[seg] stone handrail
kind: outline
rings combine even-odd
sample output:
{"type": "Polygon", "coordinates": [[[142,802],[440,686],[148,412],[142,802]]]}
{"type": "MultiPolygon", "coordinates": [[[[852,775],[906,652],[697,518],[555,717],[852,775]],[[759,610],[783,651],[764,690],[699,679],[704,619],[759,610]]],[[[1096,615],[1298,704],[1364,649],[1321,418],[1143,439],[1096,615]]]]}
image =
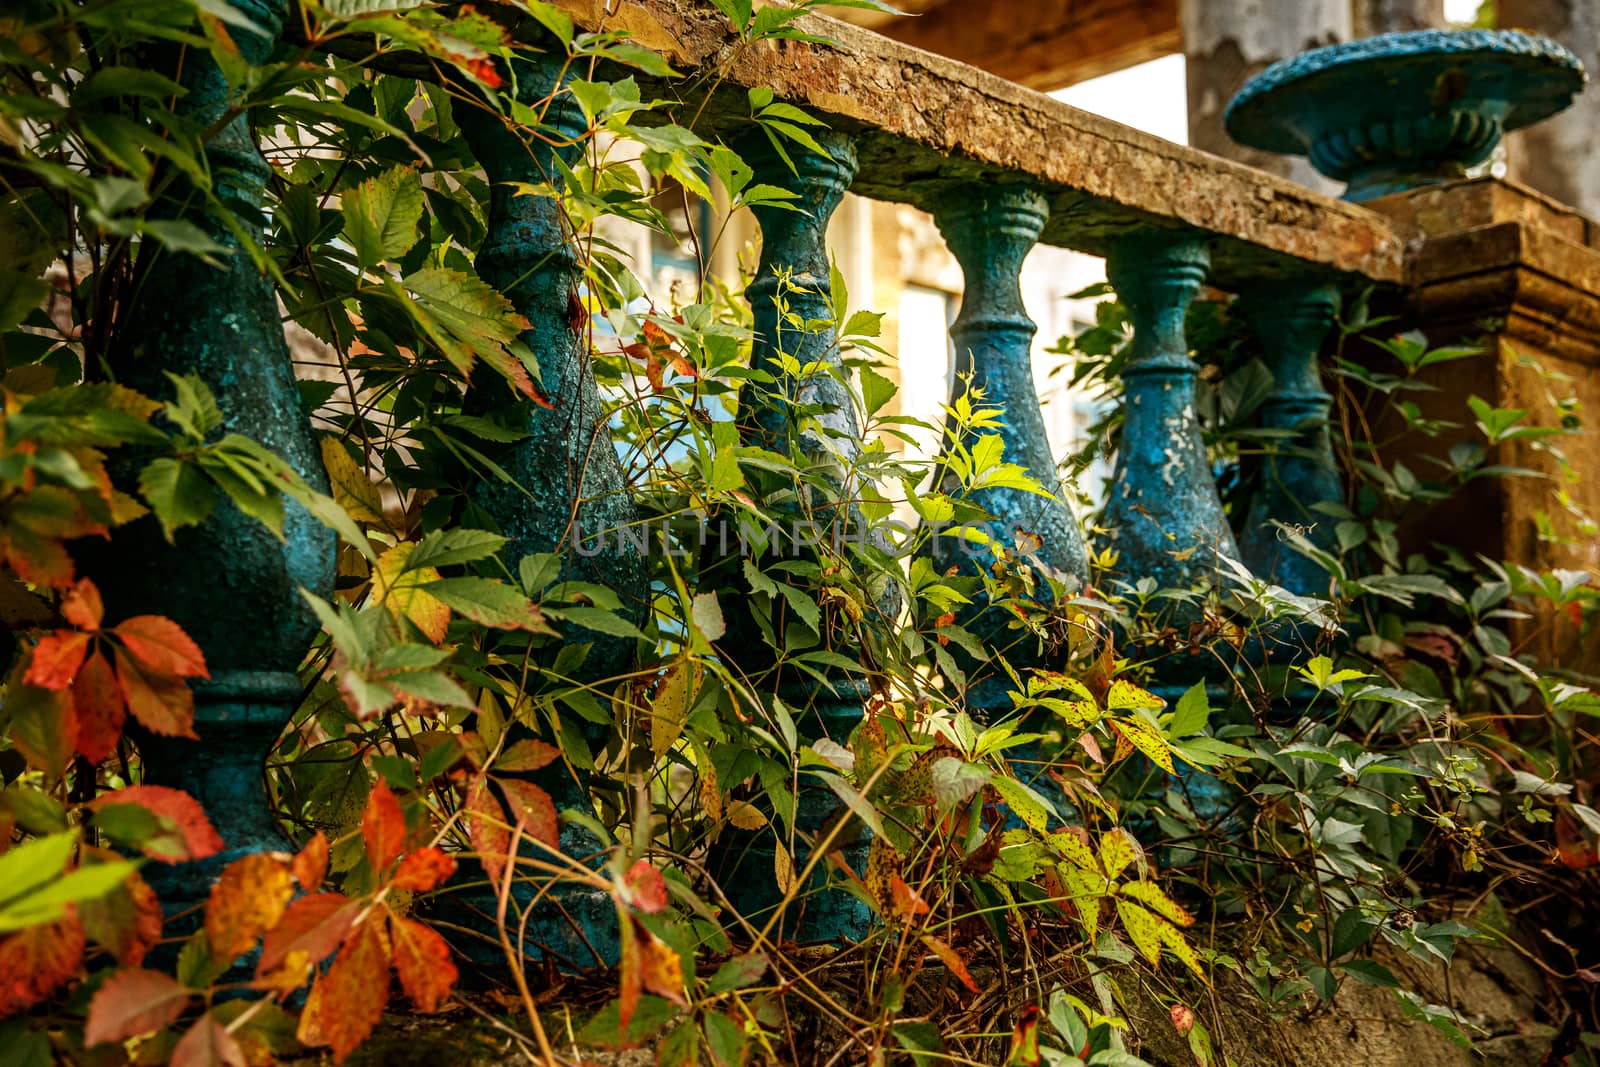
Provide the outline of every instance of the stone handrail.
{"type": "Polygon", "coordinates": [[[1118,124],[978,70],[834,19],[810,15],[796,25],[839,42],[839,47],[792,42],[760,42],[735,55],[740,38],[713,6],[696,0],[625,0],[607,5],[598,0],[558,0],[578,25],[588,29],[627,29],[638,42],[662,53],[686,79],[669,83],[677,92],[734,59],[713,91],[704,116],[713,128],[747,116],[746,87],[769,87],[778,98],[805,108],[855,140],[859,166],[851,191],[875,199],[908,203],[931,211],[949,183],[1029,181],[1045,192],[1051,209],[1039,241],[1104,256],[1117,236],[1136,229],[1186,227],[1208,234],[1212,281],[1225,287],[1301,266],[1391,283],[1401,281],[1405,240],[1378,212],[1320,195],[1302,185],[1118,124]]]}

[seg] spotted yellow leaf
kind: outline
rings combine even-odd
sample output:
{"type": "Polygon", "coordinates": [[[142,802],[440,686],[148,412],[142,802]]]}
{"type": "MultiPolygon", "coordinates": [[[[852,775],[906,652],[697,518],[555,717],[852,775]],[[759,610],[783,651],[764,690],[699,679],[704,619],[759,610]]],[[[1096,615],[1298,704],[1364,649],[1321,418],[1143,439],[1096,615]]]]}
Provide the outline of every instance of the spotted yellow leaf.
{"type": "Polygon", "coordinates": [[[1158,731],[1143,720],[1135,718],[1113,720],[1113,726],[1122,738],[1131,744],[1158,766],[1170,774],[1175,773],[1170,746],[1158,731]]]}
{"type": "Polygon", "coordinates": [[[1100,874],[1100,865],[1088,846],[1070,830],[1065,830],[1050,836],[1049,841],[1064,858],[1077,867],[1100,874]]]}
{"type": "Polygon", "coordinates": [[[1128,901],[1117,900],[1117,911],[1124,930],[1138,951],[1152,963],[1158,963],[1162,945],[1161,929],[1165,924],[1156,916],[1138,905],[1128,901]]]}
{"type": "Polygon", "coordinates": [[[1165,700],[1123,679],[1117,679],[1112,684],[1106,700],[1107,708],[1116,711],[1142,709],[1159,710],[1165,706],[1165,700]]]}
{"type": "Polygon", "coordinates": [[[1105,894],[1106,880],[1096,872],[1076,867],[1069,863],[1060,863],[1056,869],[1068,896],[1073,904],[1086,939],[1093,943],[1098,933],[1101,902],[1105,894]]]}
{"type": "Polygon", "coordinates": [[[1193,916],[1171,899],[1153,882],[1128,882],[1120,886],[1118,891],[1120,895],[1134,899],[1161,916],[1180,926],[1189,926],[1195,921],[1193,916]]]}
{"type": "Polygon", "coordinates": [[[1179,930],[1170,924],[1161,922],[1157,929],[1157,933],[1163,944],[1199,977],[1205,979],[1200,960],[1194,948],[1179,930]]]}
{"type": "Polygon", "coordinates": [[[1101,838],[1099,848],[1099,862],[1107,878],[1116,879],[1138,856],[1140,848],[1128,832],[1119,828],[1104,834],[1101,838]]]}

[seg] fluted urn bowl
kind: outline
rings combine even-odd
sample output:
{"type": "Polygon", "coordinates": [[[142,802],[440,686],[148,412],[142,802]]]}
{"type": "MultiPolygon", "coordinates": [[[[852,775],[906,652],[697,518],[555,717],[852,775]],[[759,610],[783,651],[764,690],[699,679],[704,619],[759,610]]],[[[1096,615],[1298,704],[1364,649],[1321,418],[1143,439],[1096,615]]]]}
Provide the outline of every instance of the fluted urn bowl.
{"type": "Polygon", "coordinates": [[[1275,64],[1247,82],[1227,107],[1225,129],[1238,143],[1270,152],[1307,156],[1318,172],[1348,183],[1344,199],[1358,201],[1463,177],[1467,168],[1488,158],[1504,132],[1535,123],[1567,107],[1586,82],[1582,65],[1572,53],[1549,39],[1513,31],[1429,31],[1387,34],[1310,51],[1275,64]]]}

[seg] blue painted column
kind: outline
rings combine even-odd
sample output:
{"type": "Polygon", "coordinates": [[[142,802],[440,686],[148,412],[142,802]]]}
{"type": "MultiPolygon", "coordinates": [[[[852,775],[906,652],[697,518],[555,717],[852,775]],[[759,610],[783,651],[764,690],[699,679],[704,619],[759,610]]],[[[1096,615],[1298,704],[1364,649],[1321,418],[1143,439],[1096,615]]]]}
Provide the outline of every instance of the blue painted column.
{"type": "MultiPolygon", "coordinates": [[[[792,171],[761,134],[734,145],[755,172],[753,180],[794,191],[793,209],[753,208],[763,236],[758,271],[746,294],[755,320],[751,367],[772,377],[770,382],[748,381],[741,390],[739,420],[742,440],[821,468],[828,488],[802,487],[800,499],[774,509],[786,517],[813,519],[828,536],[836,525],[846,546],[863,528],[849,466],[862,444],[854,391],[845,376],[839,345],[831,327],[806,329],[802,324],[832,319],[827,225],[856,171],[854,143],[844,134],[830,131],[816,134],[824,155],[790,144],[786,148],[795,166],[792,171]],[[782,356],[816,368],[805,374],[785,374],[782,356]]],[[[795,713],[803,739],[826,737],[846,745],[870,691],[859,675],[829,672],[825,681],[794,672],[778,678],[777,693],[795,713]]],[[[760,924],[781,898],[774,875],[772,829],[750,833],[724,828],[710,862],[735,907],[760,924]]],[[[860,939],[871,929],[871,909],[840,890],[826,889],[827,863],[820,862],[803,901],[791,905],[782,924],[783,935],[803,940],[860,939]]],[[[773,660],[746,608],[726,596],[722,598],[729,631],[723,644],[748,674],[768,668],[773,660]]],[[[794,822],[801,835],[817,835],[839,813],[840,803],[831,791],[802,775],[794,822]]],[[[772,502],[797,492],[793,479],[752,473],[752,488],[772,502]]],[[[858,874],[864,871],[869,842],[864,834],[843,849],[846,860],[858,874]]],[[[898,590],[888,585],[877,594],[875,609],[890,620],[898,609],[898,590]]],[[[808,859],[803,850],[793,857],[798,871],[808,859]]],[[[801,548],[803,558],[817,555],[801,548]]]]}
{"type": "Polygon", "coordinates": [[[1118,570],[1129,580],[1152,577],[1160,588],[1184,588],[1216,573],[1218,554],[1238,559],[1238,550],[1215,485],[1194,409],[1194,385],[1197,372],[1185,334],[1185,316],[1210,267],[1207,249],[1201,238],[1185,234],[1145,233],[1119,239],[1107,259],[1107,276],[1128,310],[1134,329],[1133,343],[1122,373],[1125,385],[1124,426],[1105,515],[1119,559],[1118,570]]]}
{"type": "MultiPolygon", "coordinates": [[[[510,567],[529,553],[559,552],[563,559],[562,579],[605,585],[618,594],[631,621],[642,623],[648,601],[644,562],[633,540],[619,534],[638,519],[591,369],[589,337],[572,309],[579,299],[581,260],[560,201],[549,196],[519,195],[517,185],[563,185],[557,158],[570,167],[580,157],[588,120],[563,84],[565,53],[521,54],[511,65],[519,101],[544,113],[538,131],[516,129],[484,107],[457,107],[459,125],[492,184],[486,236],[475,260],[480,276],[506,294],[531,324],[522,339],[537,356],[547,409],[513,392],[494,374],[474,379],[472,401],[479,410],[526,433],[526,438],[493,454],[516,484],[486,477],[473,495],[511,541],[503,552],[510,567]]],[[[615,962],[620,950],[614,910],[608,894],[565,883],[549,893],[529,924],[529,941],[578,966],[615,962]]],[[[634,641],[568,626],[562,647],[585,642],[590,652],[572,674],[574,683],[600,683],[627,672],[634,660],[634,641]]],[[[560,761],[527,777],[550,793],[558,810],[576,809],[592,815],[591,782],[560,761]]],[[[601,843],[583,827],[568,823],[562,827],[560,847],[570,858],[595,855],[601,843]]],[[[605,729],[585,722],[583,732],[591,750],[604,741],[605,729]]],[[[531,901],[540,884],[528,881],[513,886],[519,902],[531,901]]],[[[525,725],[512,724],[508,741],[534,735],[525,725]]],[[[528,855],[545,858],[530,845],[528,855]]]]}
{"type": "Polygon", "coordinates": [[[1275,522],[1299,528],[1312,544],[1332,552],[1336,546],[1333,517],[1314,509],[1318,503],[1344,503],[1344,490],[1331,443],[1329,417],[1333,400],[1321,383],[1317,357],[1333,323],[1338,303],[1338,291],[1332,284],[1301,280],[1263,283],[1251,287],[1236,303],[1264,349],[1266,362],[1274,377],[1273,390],[1258,412],[1261,425],[1290,435],[1270,448],[1262,463],[1260,486],[1252,496],[1238,536],[1244,561],[1254,572],[1297,594],[1327,596],[1330,577],[1323,568],[1291,547],[1275,522]]]}
{"type": "MultiPolygon", "coordinates": [[[[972,387],[984,391],[983,405],[1005,408],[999,434],[1004,444],[1003,460],[1021,465],[1038,484],[1056,496],[1046,497],[1009,487],[979,489],[971,499],[993,517],[983,525],[990,537],[1007,551],[1010,566],[1040,562],[1080,588],[1088,576],[1087,556],[1077,521],[1063,498],[1033,379],[1031,344],[1036,328],[1023,305],[1020,278],[1023,263],[1048,217],[1048,202],[1039,191],[1024,185],[962,187],[949,191],[935,207],[934,219],[964,273],[962,306],[951,331],[957,353],[951,405],[968,389],[963,377],[970,374],[972,387]],[[1043,542],[1030,560],[1015,555],[1020,534],[1035,534],[1043,542]]],[[[1008,608],[992,609],[982,600],[958,615],[958,621],[1020,672],[1043,664],[1039,640],[1030,632],[1010,625],[1016,618],[1008,608]]],[[[1003,669],[962,660],[970,685],[965,701],[974,709],[997,714],[1013,707],[1007,694],[1012,685],[1003,669]]],[[[931,560],[941,574],[953,566],[968,575],[990,570],[998,558],[953,534],[935,535],[929,545],[931,560]]],[[[1036,598],[1046,606],[1054,600],[1049,587],[1039,575],[1036,598]]],[[[955,491],[954,475],[945,474],[945,491],[955,491]]]]}
{"type": "MultiPolygon", "coordinates": [[[[264,792],[264,760],[300,700],[304,686],[296,673],[319,628],[299,590],[330,598],[335,580],[335,535],[293,502],[285,501],[284,541],[223,498],[205,524],[179,530],[169,545],[152,515],[119,529],[108,547],[85,542],[81,561],[103,592],[109,622],[140,612],[167,615],[179,623],[203,650],[212,678],[195,683],[197,741],[137,733],[145,782],[184,789],[200,800],[224,840],[227,852],[203,863],[147,867],[145,872],[170,910],[199,904],[221,866],[247,851],[288,849],[264,792]]],[[[230,229],[207,211],[201,195],[181,185],[157,210],[192,223],[233,252],[220,266],[146,243],[136,266],[139,280],[109,357],[116,380],[157,398],[173,395],[166,373],[198,375],[213,390],[224,420],[212,437],[242,433],[284,458],[311,486],[326,493],[328,485],[295,379],[271,280],[255,268],[230,229]]],[[[256,144],[247,115],[236,116],[205,147],[217,197],[233,206],[237,223],[255,237],[269,169],[256,144]]],[[[204,52],[190,49],[179,69],[188,92],[175,106],[202,128],[222,120],[231,96],[222,73],[204,52]]],[[[245,62],[264,63],[282,26],[283,0],[233,0],[233,6],[265,32],[232,31],[245,62]]],[[[133,481],[138,464],[120,467],[118,480],[133,481]]]]}

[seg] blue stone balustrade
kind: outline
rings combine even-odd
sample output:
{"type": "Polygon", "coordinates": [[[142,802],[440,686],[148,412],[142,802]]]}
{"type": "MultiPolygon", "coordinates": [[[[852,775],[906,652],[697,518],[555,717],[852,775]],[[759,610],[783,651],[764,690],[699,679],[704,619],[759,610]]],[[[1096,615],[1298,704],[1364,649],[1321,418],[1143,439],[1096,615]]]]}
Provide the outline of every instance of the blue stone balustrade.
{"type": "MultiPolygon", "coordinates": [[[[1022,185],[951,188],[934,207],[934,219],[964,274],[961,310],[951,328],[956,354],[956,372],[950,400],[952,406],[970,385],[984,394],[980,405],[1004,408],[1003,424],[997,432],[1004,445],[1003,460],[1022,466],[1051,497],[1012,487],[982,488],[971,499],[992,517],[981,525],[989,538],[1007,553],[1006,567],[1043,564],[1070,587],[1081,588],[1088,578],[1087,554],[1052,455],[1033,378],[1031,343],[1037,328],[1024,307],[1020,279],[1023,263],[1049,216],[1049,202],[1036,189],[1022,185]]],[[[992,607],[981,597],[957,617],[994,655],[1003,655],[1019,673],[1044,664],[1039,638],[1016,625],[1010,609],[992,607]]],[[[969,708],[986,714],[1010,710],[1010,677],[995,665],[975,663],[961,656],[969,687],[964,697],[969,708]]],[[[938,573],[958,572],[973,576],[1001,561],[992,551],[979,552],[958,534],[935,531],[929,542],[929,556],[938,573]]],[[[1042,575],[1036,577],[1037,597],[1047,606],[1054,598],[1042,575]]],[[[955,475],[946,473],[943,489],[956,492],[955,475]]]]}
{"type": "MultiPolygon", "coordinates": [[[[558,198],[523,193],[520,186],[563,185],[556,159],[572,166],[580,154],[588,121],[564,84],[571,77],[564,52],[519,54],[510,67],[518,100],[543,114],[537,129],[513,128],[501,115],[482,107],[458,106],[459,125],[492,185],[486,235],[475,261],[480,276],[506,294],[530,325],[522,339],[537,357],[547,408],[513,392],[493,374],[473,382],[473,402],[483,411],[527,435],[493,457],[513,479],[484,478],[473,495],[510,541],[503,553],[512,569],[525,554],[557,551],[563,557],[562,579],[604,585],[619,595],[625,615],[642,622],[646,605],[646,577],[636,541],[618,533],[637,520],[590,363],[589,340],[572,308],[578,304],[581,277],[579,253],[558,198]],[[584,551],[573,550],[581,536],[584,551]]],[[[607,894],[572,883],[560,883],[543,896],[528,926],[528,941],[567,965],[614,964],[620,951],[614,908],[607,894]]],[[[564,644],[587,643],[590,651],[568,680],[574,684],[598,683],[627,672],[634,658],[633,640],[569,627],[564,644]]],[[[591,777],[561,761],[527,776],[552,795],[558,810],[575,809],[592,816],[591,777]]],[[[560,842],[563,854],[578,859],[601,856],[602,844],[580,825],[564,822],[560,842]]],[[[531,875],[513,890],[524,904],[546,887],[531,875]]],[[[603,730],[585,722],[585,739],[592,748],[603,741],[603,730]]],[[[510,741],[532,734],[525,725],[512,724],[510,741]]],[[[526,854],[548,860],[534,845],[526,854]]]]}
{"type": "Polygon", "coordinates": [[[1127,580],[1154,578],[1158,588],[1187,588],[1218,574],[1218,556],[1238,559],[1238,548],[1225,514],[1202,439],[1194,404],[1197,366],[1190,357],[1184,316],[1206,277],[1210,259],[1203,239],[1197,235],[1151,231],[1118,238],[1107,258],[1107,277],[1127,309],[1135,331],[1122,375],[1125,387],[1123,432],[1104,516],[1118,560],[1117,569],[1127,580]]]}
{"type": "MultiPolygon", "coordinates": [[[[793,479],[774,479],[764,500],[777,514],[813,520],[829,540],[836,526],[846,547],[865,528],[855,498],[852,465],[863,440],[855,393],[844,372],[840,347],[832,329],[815,326],[833,317],[826,229],[858,165],[854,144],[848,136],[830,131],[816,135],[823,155],[794,144],[786,146],[793,170],[762,136],[741,139],[733,145],[754,171],[754,180],[795,192],[794,211],[764,206],[752,209],[763,235],[757,274],[747,290],[754,326],[751,366],[772,380],[747,382],[741,391],[739,419],[742,440],[821,468],[826,491],[813,484],[796,489],[793,479]],[[784,355],[803,368],[800,374],[784,372],[784,355]]],[[[714,846],[710,864],[733,905],[760,926],[781,900],[775,875],[772,835],[788,822],[780,817],[775,829],[754,833],[725,829],[714,846]]],[[[792,709],[803,738],[827,737],[843,745],[862,718],[870,688],[858,675],[830,671],[824,680],[796,674],[780,677],[776,691],[792,709]]],[[[841,890],[825,888],[828,865],[824,862],[783,915],[782,934],[804,940],[862,939],[871,927],[872,913],[865,904],[841,890]]],[[[722,645],[745,672],[761,671],[772,659],[737,598],[723,598],[729,633],[722,645]]],[[[793,824],[802,837],[819,836],[843,814],[832,792],[802,775],[793,824]]],[[[871,609],[892,621],[900,605],[897,588],[883,583],[871,609]]],[[[845,860],[859,875],[864,869],[869,842],[864,832],[843,848],[845,860]]],[[[803,849],[794,858],[797,870],[808,861],[803,849]]]]}
{"type": "Polygon", "coordinates": [[[1333,399],[1322,385],[1317,359],[1333,324],[1339,303],[1338,287],[1320,280],[1288,280],[1255,284],[1235,304],[1260,343],[1275,384],[1257,414],[1261,425],[1286,434],[1271,444],[1262,460],[1259,485],[1252,495],[1238,535],[1244,563],[1255,573],[1298,595],[1327,596],[1331,577],[1319,563],[1290,546],[1285,527],[1294,529],[1317,548],[1335,551],[1334,518],[1316,505],[1344,503],[1344,488],[1332,445],[1329,418],[1333,399]]]}
{"type": "MultiPolygon", "coordinates": [[[[224,840],[225,852],[206,861],[145,869],[165,905],[176,912],[203,901],[220,866],[247,852],[288,848],[264,790],[264,761],[305,690],[297,671],[319,628],[300,590],[330,598],[335,581],[335,536],[293,501],[285,501],[284,540],[224,499],[206,523],[177,531],[170,544],[151,515],[118,529],[108,547],[85,543],[80,560],[102,589],[109,622],[136,613],[159,613],[175,619],[202,648],[212,677],[194,684],[196,740],[156,736],[130,727],[142,754],[144,782],[184,789],[199,799],[224,840]]],[[[138,261],[134,303],[122,317],[109,359],[115,379],[156,398],[172,396],[168,374],[197,375],[212,389],[223,416],[215,435],[240,434],[255,439],[289,463],[310,485],[326,493],[328,483],[297,386],[271,280],[253,266],[231,229],[206,209],[203,195],[181,184],[158,209],[192,223],[234,254],[212,261],[146,244],[138,261]]],[[[238,224],[259,239],[256,222],[270,170],[256,143],[247,114],[229,118],[205,148],[216,197],[231,206],[238,224]]],[[[151,57],[154,64],[170,63],[188,90],[174,105],[202,129],[226,119],[232,98],[224,75],[202,50],[151,57]]],[[[287,14],[283,0],[232,0],[233,6],[262,32],[231,30],[245,62],[264,63],[287,14]]],[[[139,463],[117,470],[118,479],[132,481],[139,463]]]]}

